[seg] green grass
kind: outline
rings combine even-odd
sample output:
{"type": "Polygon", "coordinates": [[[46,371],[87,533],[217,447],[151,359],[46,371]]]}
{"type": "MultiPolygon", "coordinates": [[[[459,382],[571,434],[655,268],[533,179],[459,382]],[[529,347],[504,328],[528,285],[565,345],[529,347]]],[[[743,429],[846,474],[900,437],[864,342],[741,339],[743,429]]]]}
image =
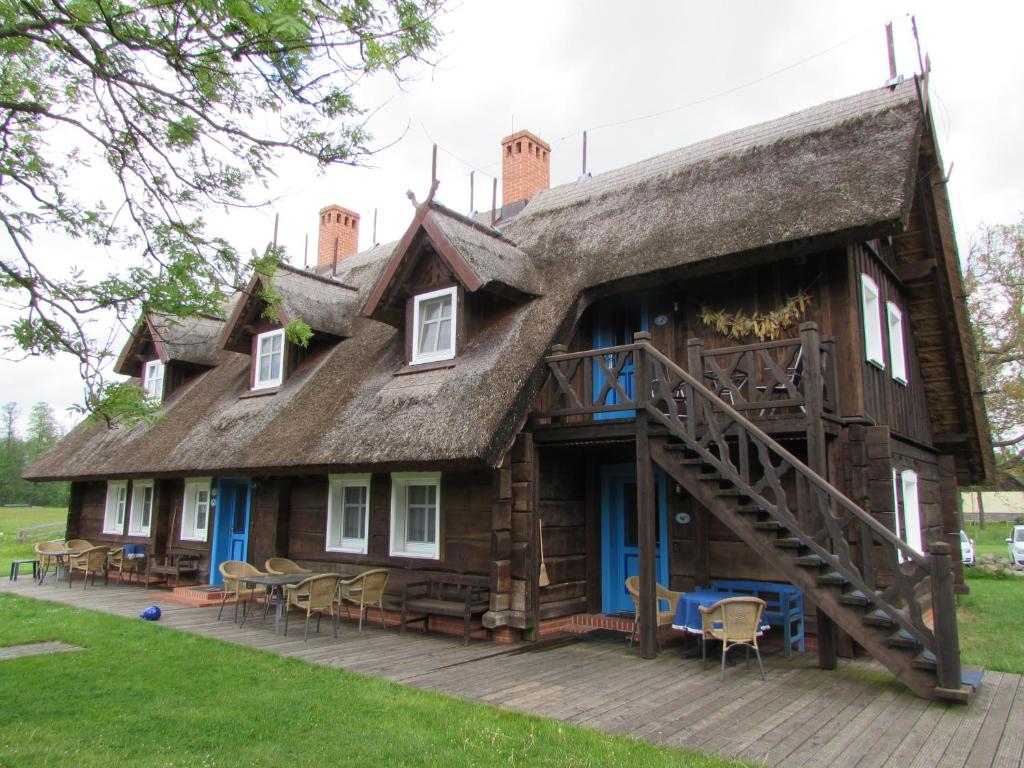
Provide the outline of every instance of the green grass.
{"type": "Polygon", "coordinates": [[[1010,575],[1001,577],[975,569],[967,569],[967,581],[971,594],[960,597],[958,611],[962,657],[963,663],[980,665],[990,670],[1024,674],[1024,578],[1010,575]]]}
{"type": "Polygon", "coordinates": [[[11,560],[32,558],[35,540],[19,543],[16,540],[19,528],[54,522],[62,522],[66,520],[67,510],[63,508],[33,507],[12,508],[0,508],[0,577],[8,577],[11,560]]]}
{"type": "Polygon", "coordinates": [[[1014,522],[999,522],[987,522],[984,530],[980,529],[976,523],[966,522],[964,529],[968,536],[975,541],[976,549],[976,556],[983,554],[992,554],[999,555],[1004,558],[1008,558],[1008,546],[1004,540],[1010,536],[1014,522]]]}
{"type": "Polygon", "coordinates": [[[214,766],[413,765],[446,766],[496,765],[517,766],[689,766],[715,768],[741,764],[498,709],[189,634],[148,623],[0,593],[0,646],[56,639],[85,647],[86,651],[22,658],[0,662],[0,700],[7,703],[0,717],[0,765],[147,766],[214,766]]]}

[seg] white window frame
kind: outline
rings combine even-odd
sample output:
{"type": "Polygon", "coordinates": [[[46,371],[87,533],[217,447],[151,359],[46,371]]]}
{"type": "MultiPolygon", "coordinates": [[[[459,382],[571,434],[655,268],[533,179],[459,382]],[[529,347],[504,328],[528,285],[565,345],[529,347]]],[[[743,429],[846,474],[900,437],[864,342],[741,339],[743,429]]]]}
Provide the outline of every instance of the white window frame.
{"type": "Polygon", "coordinates": [[[900,481],[903,504],[903,517],[904,541],[919,554],[923,554],[923,546],[919,494],[919,483],[918,474],[913,470],[907,469],[900,472],[900,481]]]}
{"type": "Polygon", "coordinates": [[[284,328],[258,334],[256,341],[255,357],[253,362],[254,368],[252,389],[257,390],[280,386],[283,380],[286,358],[287,345],[284,328]],[[267,379],[261,379],[261,361],[264,345],[276,337],[281,337],[280,366],[278,374],[267,379]]]}
{"type": "Polygon", "coordinates": [[[165,366],[163,362],[158,359],[145,362],[143,373],[143,388],[149,397],[158,401],[162,401],[164,392],[164,384],[165,366]]]}
{"type": "Polygon", "coordinates": [[[107,490],[102,532],[106,534],[123,535],[126,516],[128,485],[128,480],[108,480],[107,485],[107,490]]]}
{"type": "Polygon", "coordinates": [[[418,295],[414,298],[412,351],[411,360],[412,364],[442,361],[454,358],[456,351],[456,334],[458,303],[458,286],[453,286],[418,295]],[[420,316],[421,312],[421,305],[425,302],[447,296],[451,298],[451,313],[449,349],[423,354],[419,353],[421,328],[420,316]]]}
{"type": "Polygon", "coordinates": [[[196,541],[203,542],[207,540],[211,518],[213,514],[212,493],[212,481],[210,477],[204,478],[190,478],[185,481],[180,537],[184,541],[196,541]],[[206,516],[203,527],[197,525],[197,514],[202,503],[203,495],[205,491],[206,516]]]}
{"type": "Polygon", "coordinates": [[[884,370],[885,366],[884,358],[881,315],[881,296],[878,286],[873,279],[865,273],[861,273],[861,295],[863,319],[863,328],[866,360],[884,370]]]}
{"type": "Polygon", "coordinates": [[[440,543],[442,538],[441,493],[441,472],[408,472],[391,474],[390,556],[395,556],[428,559],[440,559],[440,543]],[[408,542],[407,536],[408,490],[410,486],[433,486],[436,490],[436,502],[434,512],[434,541],[430,543],[408,542]]]}
{"type": "Polygon", "coordinates": [[[155,498],[155,487],[154,480],[134,480],[132,485],[128,532],[128,536],[150,537],[155,498]],[[149,491],[148,523],[143,524],[143,514],[145,510],[147,491],[149,491]]]}
{"type": "MultiPolygon", "coordinates": [[[[897,538],[903,541],[899,487],[900,478],[899,470],[893,467],[892,472],[893,512],[894,531],[897,538]]],[[[898,562],[902,563],[904,560],[904,555],[901,549],[897,551],[898,562]]]]}
{"type": "Polygon", "coordinates": [[[888,328],[891,375],[893,379],[904,386],[908,383],[905,335],[902,312],[894,302],[888,301],[886,305],[886,309],[888,328]]]}
{"type": "Polygon", "coordinates": [[[325,547],[326,551],[364,554],[368,552],[369,525],[370,520],[371,474],[343,474],[329,476],[329,488],[325,547]],[[359,488],[366,488],[365,501],[361,512],[363,521],[363,538],[344,537],[344,527],[346,510],[345,499],[346,488],[359,488]]]}

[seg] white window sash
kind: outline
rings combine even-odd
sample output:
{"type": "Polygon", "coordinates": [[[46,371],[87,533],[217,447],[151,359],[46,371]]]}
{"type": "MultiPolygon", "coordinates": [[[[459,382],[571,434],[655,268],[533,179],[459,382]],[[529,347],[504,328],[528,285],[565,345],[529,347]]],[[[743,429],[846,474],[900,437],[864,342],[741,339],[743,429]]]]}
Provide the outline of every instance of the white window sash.
{"type": "MultiPolygon", "coordinates": [[[[457,287],[451,287],[418,295],[414,299],[413,336],[411,362],[415,364],[440,361],[455,358],[457,315],[457,287]],[[422,317],[422,307],[424,303],[444,297],[450,298],[450,310],[448,344],[446,348],[430,352],[420,352],[424,321],[422,317]]],[[[440,319],[436,321],[427,321],[440,326],[440,319]]]]}
{"type": "Polygon", "coordinates": [[[370,501],[372,475],[367,474],[329,475],[329,489],[325,549],[329,551],[365,554],[368,550],[370,501]],[[348,515],[353,513],[361,517],[362,537],[345,537],[345,525],[348,515]],[[346,491],[351,488],[365,489],[365,495],[361,504],[353,511],[353,505],[347,504],[346,491]]]}
{"type": "Polygon", "coordinates": [[[254,367],[253,386],[254,390],[279,386],[283,380],[286,346],[284,336],[284,328],[257,335],[255,358],[253,362],[254,367]],[[267,376],[263,377],[263,362],[265,356],[269,361],[269,370],[267,376]],[[280,342],[277,350],[272,349],[278,339],[280,342]],[[274,368],[275,357],[277,364],[275,373],[274,368]]]}
{"type": "Polygon", "coordinates": [[[908,382],[905,340],[902,311],[892,302],[888,302],[886,307],[887,313],[891,370],[892,379],[905,386],[908,382]]]}
{"type": "MultiPolygon", "coordinates": [[[[894,467],[892,470],[893,511],[893,515],[894,531],[897,538],[903,540],[901,521],[900,496],[899,493],[899,471],[894,467]]],[[[904,559],[903,551],[898,549],[897,554],[898,562],[902,563],[904,559]]]]}
{"type": "Polygon", "coordinates": [[[146,363],[144,368],[143,387],[149,397],[158,400],[162,400],[163,396],[163,390],[164,374],[165,368],[163,363],[159,360],[154,360],[146,363]]]}
{"type": "Polygon", "coordinates": [[[881,310],[880,293],[877,284],[867,274],[861,273],[861,292],[863,316],[863,327],[865,346],[865,353],[867,361],[874,364],[883,369],[885,366],[882,342],[881,310]]]}
{"type": "Polygon", "coordinates": [[[122,535],[124,530],[125,506],[127,491],[127,481],[108,481],[102,532],[105,534],[122,535]]]}
{"type": "Polygon", "coordinates": [[[901,471],[900,477],[903,502],[904,534],[906,543],[919,554],[923,554],[923,548],[918,483],[918,474],[910,469],[901,471]]]}
{"type": "Polygon", "coordinates": [[[132,485],[131,504],[129,519],[128,536],[149,537],[151,530],[153,503],[155,498],[154,483],[151,479],[141,481],[134,481],[132,485]]]}
{"type": "MultiPolygon", "coordinates": [[[[391,533],[390,555],[395,556],[434,559],[440,559],[441,523],[441,473],[392,473],[391,533]],[[409,541],[408,534],[409,524],[409,488],[415,486],[434,487],[434,504],[432,505],[433,541],[409,541]]],[[[419,505],[430,512],[431,504],[419,505]]],[[[430,519],[424,525],[426,531],[430,530],[430,519]]]]}
{"type": "Polygon", "coordinates": [[[207,541],[211,512],[210,506],[211,496],[211,480],[207,478],[186,480],[183,498],[183,509],[180,536],[181,540],[188,541],[207,541]],[[201,526],[199,519],[200,512],[205,513],[201,526]]]}

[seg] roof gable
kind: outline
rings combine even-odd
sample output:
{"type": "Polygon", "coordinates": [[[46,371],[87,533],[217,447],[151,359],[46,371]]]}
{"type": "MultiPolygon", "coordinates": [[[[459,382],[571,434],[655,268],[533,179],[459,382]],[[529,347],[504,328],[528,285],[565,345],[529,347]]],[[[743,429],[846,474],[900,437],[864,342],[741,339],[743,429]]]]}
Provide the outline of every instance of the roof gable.
{"type": "Polygon", "coordinates": [[[141,376],[143,363],[147,360],[154,359],[153,354],[145,354],[146,349],[151,346],[154,354],[162,363],[181,362],[211,367],[216,365],[225,323],[222,319],[208,316],[180,317],[150,311],[139,320],[114,367],[116,373],[129,376],[141,376]]]}

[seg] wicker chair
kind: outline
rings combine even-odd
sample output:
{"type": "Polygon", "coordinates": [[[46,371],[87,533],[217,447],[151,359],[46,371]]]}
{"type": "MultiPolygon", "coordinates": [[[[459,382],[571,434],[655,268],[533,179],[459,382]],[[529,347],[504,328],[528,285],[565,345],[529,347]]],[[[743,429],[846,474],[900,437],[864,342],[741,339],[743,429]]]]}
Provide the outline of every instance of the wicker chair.
{"type": "Polygon", "coordinates": [[[265,566],[267,572],[271,574],[282,575],[312,573],[312,570],[304,568],[288,558],[278,557],[271,557],[266,561],[265,566]]]}
{"type": "Polygon", "coordinates": [[[389,578],[389,573],[387,569],[372,569],[359,574],[351,579],[339,581],[339,609],[343,603],[359,606],[359,631],[361,632],[364,618],[370,607],[377,607],[380,613],[381,627],[385,627],[384,615],[382,603],[385,589],[389,578]]]}
{"type": "Polygon", "coordinates": [[[328,573],[314,575],[297,584],[285,586],[285,627],[284,634],[287,635],[289,610],[294,607],[306,612],[304,640],[308,640],[309,621],[312,614],[317,613],[317,631],[319,632],[321,616],[325,613],[333,613],[334,634],[337,638],[337,613],[333,611],[338,584],[341,579],[339,574],[328,573]]]}
{"type": "Polygon", "coordinates": [[[81,539],[69,539],[64,544],[65,549],[67,550],[79,552],[92,548],[93,544],[87,540],[81,539]]]}
{"type": "Polygon", "coordinates": [[[34,546],[34,552],[40,564],[40,571],[38,577],[38,581],[41,585],[52,565],[56,574],[58,566],[66,550],[64,542],[59,540],[37,542],[34,546]]]}
{"type": "Polygon", "coordinates": [[[722,600],[709,607],[699,606],[703,621],[702,642],[702,655],[705,667],[707,663],[706,644],[708,639],[722,641],[721,679],[724,680],[726,657],[729,649],[738,646],[747,647],[747,664],[749,668],[749,652],[752,647],[755,652],[762,679],[766,679],[758,646],[758,636],[761,625],[761,619],[766,603],[759,598],[748,596],[741,596],[722,600]]]}
{"type": "MultiPolygon", "coordinates": [[[[255,566],[243,561],[228,560],[219,564],[218,568],[223,580],[223,589],[222,600],[218,614],[218,621],[222,618],[223,609],[228,597],[234,597],[235,601],[234,614],[234,622],[238,620],[238,607],[240,602],[253,598],[256,590],[241,583],[240,578],[263,575],[255,566]]],[[[247,605],[243,605],[243,617],[246,611],[247,605]]]]}
{"type": "Polygon", "coordinates": [[[107,557],[107,568],[118,571],[119,577],[119,583],[124,583],[124,573],[129,573],[129,583],[134,575],[137,581],[139,577],[139,567],[140,561],[135,558],[128,557],[125,552],[123,546],[110,550],[107,557]]]}
{"type": "Polygon", "coordinates": [[[84,550],[77,554],[69,555],[68,564],[68,577],[69,589],[72,584],[72,578],[75,571],[83,572],[83,590],[87,585],[90,574],[94,585],[97,572],[103,574],[105,586],[107,582],[106,559],[109,547],[101,546],[96,546],[84,550]]]}
{"type": "MultiPolygon", "coordinates": [[[[683,592],[678,592],[670,590],[661,585],[656,583],[657,609],[657,620],[656,625],[659,630],[657,638],[657,646],[660,653],[661,648],[660,635],[660,628],[664,626],[671,626],[674,620],[678,601],[683,592]],[[662,609],[662,603],[667,603],[667,608],[662,609]]],[[[634,607],[634,618],[629,643],[630,648],[639,635],[639,615],[640,611],[639,576],[631,576],[625,580],[625,586],[632,599],[634,607]]]]}

